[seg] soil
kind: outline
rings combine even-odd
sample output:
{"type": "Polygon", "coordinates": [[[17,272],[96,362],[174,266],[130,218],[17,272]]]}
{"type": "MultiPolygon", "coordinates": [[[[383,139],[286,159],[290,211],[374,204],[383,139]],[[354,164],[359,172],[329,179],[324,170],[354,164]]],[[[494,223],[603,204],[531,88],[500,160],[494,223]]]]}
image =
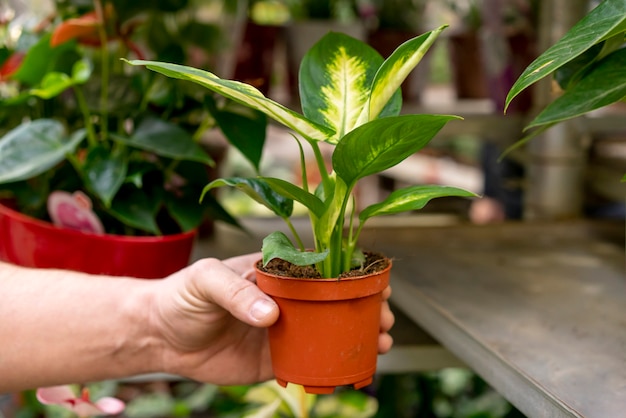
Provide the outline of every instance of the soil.
{"type": "MultiPolygon", "coordinates": [[[[291,263],[281,259],[273,259],[264,268],[260,260],[256,266],[262,271],[271,274],[284,277],[303,278],[317,279],[322,278],[314,266],[296,266],[291,263]]],[[[362,266],[358,266],[347,272],[341,274],[337,279],[362,276],[379,272],[383,270],[389,266],[390,260],[382,254],[373,252],[364,252],[366,259],[362,266]]]]}

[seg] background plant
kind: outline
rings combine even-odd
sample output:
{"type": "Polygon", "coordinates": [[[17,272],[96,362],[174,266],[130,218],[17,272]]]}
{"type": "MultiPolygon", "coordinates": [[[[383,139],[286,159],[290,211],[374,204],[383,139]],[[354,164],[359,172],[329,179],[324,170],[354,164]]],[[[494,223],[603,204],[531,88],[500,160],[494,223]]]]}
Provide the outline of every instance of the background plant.
{"type": "Polygon", "coordinates": [[[217,187],[228,186],[237,187],[284,219],[291,228],[299,248],[295,248],[284,234],[276,231],[263,241],[264,263],[274,258],[280,258],[298,265],[315,264],[323,277],[336,277],[362,261],[357,245],[359,235],[366,221],[371,217],[420,209],[432,198],[446,196],[475,196],[471,192],[451,187],[418,185],[394,191],[388,198],[359,212],[357,224],[352,192],[358,181],[367,176],[376,174],[397,164],[426,145],[447,122],[459,117],[446,115],[400,115],[402,100],[399,88],[403,80],[418,63],[445,27],[441,27],[404,43],[386,60],[364,43],[341,33],[329,33],[311,48],[301,63],[299,78],[302,115],[264,96],[250,85],[220,78],[211,73],[194,68],[154,61],[130,61],[134,65],[142,65],[171,77],[195,82],[228,98],[262,112],[293,131],[313,149],[321,182],[314,190],[308,185],[303,151],[301,146],[302,187],[281,179],[264,177],[218,179],[206,186],[205,193],[217,187]],[[304,244],[289,221],[295,200],[307,208],[313,229],[315,251],[306,252],[304,244]],[[334,146],[331,171],[327,169],[320,147],[322,140],[334,146]],[[344,221],[347,217],[350,221],[344,234],[344,221]]]}
{"type": "Polygon", "coordinates": [[[93,4],[77,1],[58,1],[53,14],[31,29],[22,28],[20,36],[13,41],[7,40],[0,50],[1,93],[0,120],[13,129],[0,140],[0,196],[14,199],[20,211],[47,220],[46,203],[48,195],[54,190],[81,191],[88,195],[108,232],[124,234],[165,234],[193,229],[209,217],[237,223],[210,195],[202,204],[197,203],[201,189],[211,177],[211,167],[215,164],[209,149],[202,142],[204,133],[218,126],[257,168],[264,140],[266,120],[263,115],[213,97],[188,85],[158,75],[132,71],[120,61],[121,57],[153,57],[178,62],[195,62],[207,66],[222,38],[218,26],[193,19],[198,8],[190,1],[126,2],[96,0],[93,4]]]}
{"type": "MultiPolygon", "coordinates": [[[[626,95],[626,42],[626,4],[619,0],[604,0],[568,31],[564,36],[529,65],[509,91],[506,101],[507,108],[517,95],[527,88],[551,74],[562,90],[561,94],[544,108],[524,129],[531,132],[512,147],[518,147],[556,124],[588,113],[595,110],[623,100],[626,95]]],[[[621,180],[626,182],[626,174],[621,180]]]]}

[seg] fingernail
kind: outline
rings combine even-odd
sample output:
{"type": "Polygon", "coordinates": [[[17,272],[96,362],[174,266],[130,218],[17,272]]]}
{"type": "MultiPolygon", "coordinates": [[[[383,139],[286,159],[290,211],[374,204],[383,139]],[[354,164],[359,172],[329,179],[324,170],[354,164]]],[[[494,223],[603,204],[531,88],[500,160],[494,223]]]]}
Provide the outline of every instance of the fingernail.
{"type": "Polygon", "coordinates": [[[251,311],[250,310],[251,315],[255,320],[260,321],[264,319],[276,308],[276,304],[272,301],[265,299],[259,299],[252,304],[251,311]]]}

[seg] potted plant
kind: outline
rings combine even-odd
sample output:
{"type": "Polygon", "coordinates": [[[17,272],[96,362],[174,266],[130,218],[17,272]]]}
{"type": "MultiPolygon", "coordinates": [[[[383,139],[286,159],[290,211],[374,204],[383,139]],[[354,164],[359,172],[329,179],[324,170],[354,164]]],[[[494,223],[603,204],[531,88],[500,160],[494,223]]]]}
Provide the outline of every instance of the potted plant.
{"type": "Polygon", "coordinates": [[[285,220],[293,232],[297,247],[281,232],[274,232],[263,240],[263,258],[257,265],[257,282],[260,288],[275,298],[281,310],[281,317],[269,330],[274,372],[279,383],[284,386],[289,382],[301,384],[310,393],[330,393],[338,385],[364,386],[371,382],[375,371],[381,298],[381,293],[388,283],[391,260],[381,255],[361,251],[357,246],[359,235],[368,219],[380,215],[388,215],[420,209],[432,198],[447,196],[475,196],[470,191],[444,186],[416,185],[394,191],[385,200],[357,211],[352,194],[359,180],[392,167],[425,146],[447,122],[459,118],[451,115],[401,115],[401,83],[421,59],[445,27],[441,27],[409,40],[400,46],[385,60],[370,45],[344,34],[331,32],[318,41],[304,57],[300,67],[299,80],[302,114],[269,99],[249,85],[221,78],[202,70],[163,62],[145,61],[129,61],[168,76],[197,83],[228,98],[262,112],[293,131],[301,151],[302,180],[300,186],[274,177],[214,179],[204,190],[205,195],[215,188],[229,186],[238,188],[285,220]],[[310,218],[314,241],[309,247],[300,239],[290,220],[294,201],[304,206],[310,218]],[[302,141],[312,148],[321,181],[315,188],[308,183],[302,141]],[[322,141],[334,147],[331,169],[327,168],[320,146],[322,141]],[[291,271],[279,271],[282,266],[296,272],[297,277],[287,277],[291,271]]]}
{"type": "MultiPolygon", "coordinates": [[[[218,126],[257,166],[265,132],[265,118],[260,114],[215,101],[210,95],[195,91],[156,74],[129,74],[119,57],[144,57],[147,52],[163,59],[184,59],[165,44],[146,35],[134,7],[96,1],[92,7],[70,3],[71,7],[56,9],[57,20],[47,19],[33,30],[23,30],[19,39],[4,46],[0,66],[2,97],[0,112],[18,119],[0,140],[0,213],[0,259],[33,267],[70,268],[89,272],[142,277],[162,277],[187,265],[197,229],[210,218],[237,222],[210,196],[200,205],[197,200],[202,188],[212,177],[213,157],[201,141],[206,130],[218,126]],[[257,149],[241,145],[253,137],[257,149]],[[245,129],[245,137],[238,132],[239,127],[245,129]],[[157,45],[151,51],[144,45],[157,45]]],[[[162,12],[155,7],[142,10],[142,19],[150,22],[149,28],[157,27],[162,12]]],[[[179,26],[187,43],[192,42],[197,22],[179,26]]]]}

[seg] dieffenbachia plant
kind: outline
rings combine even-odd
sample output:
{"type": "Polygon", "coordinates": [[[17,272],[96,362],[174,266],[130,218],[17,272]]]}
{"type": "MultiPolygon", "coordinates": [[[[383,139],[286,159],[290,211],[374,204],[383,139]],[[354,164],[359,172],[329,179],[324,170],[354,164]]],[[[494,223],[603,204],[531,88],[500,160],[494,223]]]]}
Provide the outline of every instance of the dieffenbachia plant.
{"type": "MultiPolygon", "coordinates": [[[[536,129],[513,146],[519,146],[533,137],[560,122],[580,116],[592,111],[619,101],[623,101],[626,95],[626,4],[623,0],[604,0],[577,23],[557,42],[543,53],[528,66],[511,88],[506,99],[506,108],[520,92],[552,73],[564,92],[547,106],[526,126],[526,130],[536,129]]],[[[626,174],[622,180],[626,181],[626,174]]]]}
{"type": "Polygon", "coordinates": [[[358,264],[360,252],[356,247],[359,235],[366,221],[372,217],[420,209],[433,198],[448,196],[476,196],[471,192],[453,187],[434,185],[416,185],[394,191],[389,197],[360,211],[357,223],[352,194],[358,180],[393,167],[424,147],[448,121],[460,118],[456,116],[419,114],[400,115],[402,100],[400,90],[401,83],[416,66],[445,27],[441,27],[410,40],[399,46],[386,61],[367,44],[341,33],[328,33],[311,48],[301,62],[299,80],[302,115],[266,97],[253,87],[240,82],[222,79],[206,71],[167,63],[148,61],[129,61],[134,65],[142,65],[167,76],[195,82],[228,98],[262,112],[291,130],[312,147],[322,181],[314,190],[308,185],[303,153],[301,145],[302,185],[298,186],[282,179],[265,177],[218,179],[207,185],[203,193],[221,186],[236,187],[270,209],[288,223],[298,244],[297,249],[283,233],[276,232],[265,238],[263,246],[263,262],[279,257],[298,265],[316,265],[323,278],[336,277],[358,264]],[[295,200],[307,208],[311,221],[315,243],[314,251],[305,251],[305,247],[289,220],[295,200]],[[332,156],[332,169],[328,173],[319,145],[322,140],[335,146],[332,156]],[[348,227],[344,229],[345,219],[349,218],[348,227]]]}

